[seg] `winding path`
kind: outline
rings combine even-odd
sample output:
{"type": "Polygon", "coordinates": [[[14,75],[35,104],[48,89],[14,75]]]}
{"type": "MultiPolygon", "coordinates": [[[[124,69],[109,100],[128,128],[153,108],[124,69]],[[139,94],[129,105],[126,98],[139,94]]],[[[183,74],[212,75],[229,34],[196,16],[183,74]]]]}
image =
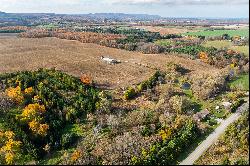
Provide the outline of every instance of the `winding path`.
{"type": "Polygon", "coordinates": [[[221,135],[225,132],[226,128],[232,123],[236,121],[241,115],[242,112],[248,110],[249,106],[249,100],[240,107],[237,109],[236,113],[232,114],[229,118],[221,122],[220,126],[216,128],[214,132],[209,135],[192,153],[184,160],[178,165],[193,165],[196,160],[212,145],[217,141],[220,136],[221,135]]]}

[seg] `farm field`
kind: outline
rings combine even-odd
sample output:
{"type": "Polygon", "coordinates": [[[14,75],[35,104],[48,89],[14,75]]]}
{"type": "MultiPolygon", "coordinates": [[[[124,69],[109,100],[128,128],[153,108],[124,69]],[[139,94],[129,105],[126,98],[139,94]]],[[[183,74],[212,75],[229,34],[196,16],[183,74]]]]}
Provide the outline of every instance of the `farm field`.
{"type": "Polygon", "coordinates": [[[221,28],[230,29],[235,28],[233,29],[238,28],[238,29],[241,28],[249,28],[249,25],[247,24],[231,24],[233,25],[229,25],[217,26],[219,25],[215,26],[210,26],[213,28],[221,28]]]}
{"type": "Polygon", "coordinates": [[[138,28],[153,32],[158,32],[162,35],[173,34],[180,34],[189,32],[198,31],[199,28],[192,28],[192,30],[187,28],[177,27],[161,27],[145,26],[135,26],[135,28],[138,28]]]}
{"type": "Polygon", "coordinates": [[[79,77],[84,73],[91,75],[92,79],[96,81],[98,85],[110,88],[115,88],[135,84],[149,77],[155,71],[154,68],[159,68],[164,71],[167,62],[174,62],[179,63],[188,69],[191,70],[190,75],[195,75],[198,73],[217,73],[219,70],[207,64],[178,57],[171,55],[163,55],[149,54],[145,55],[141,53],[128,51],[100,46],[95,44],[86,44],[75,41],[64,40],[53,38],[31,39],[23,38],[19,38],[12,36],[2,36],[0,39],[0,73],[28,70],[34,70],[40,68],[49,68],[54,67],[57,69],[79,77]],[[100,56],[108,56],[122,61],[122,64],[113,65],[109,65],[101,61],[100,56]],[[135,63],[141,63],[149,67],[139,65],[135,63]]]}
{"type": "Polygon", "coordinates": [[[230,36],[235,36],[237,35],[247,37],[249,36],[249,29],[247,28],[243,28],[245,29],[229,30],[220,30],[206,31],[190,32],[185,33],[182,35],[186,35],[201,36],[199,35],[203,36],[210,37],[216,36],[220,36],[224,34],[228,34],[230,36]]]}

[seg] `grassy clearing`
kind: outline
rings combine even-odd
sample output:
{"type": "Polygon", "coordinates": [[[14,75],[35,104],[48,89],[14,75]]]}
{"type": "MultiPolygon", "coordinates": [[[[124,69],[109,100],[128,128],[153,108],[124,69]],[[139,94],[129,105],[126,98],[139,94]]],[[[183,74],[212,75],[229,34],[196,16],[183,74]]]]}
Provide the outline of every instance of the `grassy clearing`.
{"type": "Polygon", "coordinates": [[[249,74],[244,74],[242,75],[241,75],[236,79],[229,83],[230,88],[233,89],[237,88],[238,89],[245,90],[249,90],[249,74]]]}
{"type": "Polygon", "coordinates": [[[172,46],[173,44],[174,43],[170,40],[168,39],[164,39],[166,40],[158,40],[154,43],[162,46],[172,46]]]}
{"type": "Polygon", "coordinates": [[[231,49],[235,51],[237,51],[241,53],[244,53],[248,58],[249,56],[249,46],[233,46],[232,42],[225,40],[217,40],[213,41],[208,41],[202,44],[205,47],[214,47],[218,49],[227,48],[231,49]]]}
{"type": "Polygon", "coordinates": [[[227,34],[231,36],[235,36],[238,35],[248,37],[249,35],[249,29],[241,29],[237,30],[222,30],[206,31],[190,32],[185,33],[182,35],[186,35],[199,36],[199,35],[208,37],[219,36],[224,35],[222,34],[227,34]]]}
{"type": "Polygon", "coordinates": [[[232,47],[232,42],[231,42],[227,40],[217,40],[213,41],[208,41],[202,44],[204,47],[214,47],[218,49],[224,48],[225,47],[230,48],[228,47],[232,47]]]}
{"type": "Polygon", "coordinates": [[[54,153],[49,157],[45,159],[38,162],[39,165],[57,165],[62,161],[62,157],[66,154],[72,153],[75,149],[76,148],[70,148],[70,149],[58,151],[54,153]]]}
{"type": "Polygon", "coordinates": [[[39,28],[51,29],[54,28],[59,28],[59,26],[51,23],[46,25],[42,25],[36,26],[39,28]]]}
{"type": "Polygon", "coordinates": [[[248,58],[249,56],[249,46],[232,46],[231,49],[245,54],[248,58]]]}

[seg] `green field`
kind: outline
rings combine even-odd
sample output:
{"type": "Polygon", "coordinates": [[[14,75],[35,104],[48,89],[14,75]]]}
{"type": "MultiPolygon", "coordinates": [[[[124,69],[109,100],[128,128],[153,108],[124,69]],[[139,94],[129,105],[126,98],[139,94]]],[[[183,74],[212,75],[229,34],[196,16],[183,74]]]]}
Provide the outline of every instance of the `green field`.
{"type": "Polygon", "coordinates": [[[52,23],[46,25],[42,25],[36,26],[39,28],[51,29],[54,28],[59,28],[59,26],[52,23]]]}
{"type": "Polygon", "coordinates": [[[159,40],[155,41],[155,44],[163,46],[172,46],[174,43],[169,39],[162,39],[164,40],[159,40]]]}
{"type": "Polygon", "coordinates": [[[235,36],[237,35],[247,37],[249,36],[249,29],[241,29],[237,30],[222,30],[206,31],[190,32],[184,33],[183,35],[199,36],[201,35],[202,36],[211,37],[216,36],[220,36],[224,34],[227,34],[231,36],[235,36]]]}
{"type": "Polygon", "coordinates": [[[236,79],[234,80],[229,84],[230,88],[235,89],[235,88],[243,90],[249,90],[249,74],[243,74],[245,75],[241,75],[236,79]]]}
{"type": "Polygon", "coordinates": [[[217,40],[213,41],[207,41],[201,45],[205,46],[203,47],[214,47],[218,49],[220,49],[226,47],[227,48],[232,47],[232,42],[231,42],[227,40],[217,40]]]}
{"type": "Polygon", "coordinates": [[[218,49],[227,48],[231,49],[235,51],[237,51],[241,53],[244,53],[248,58],[249,56],[249,46],[233,46],[232,42],[225,40],[217,40],[213,41],[208,41],[202,44],[205,47],[214,47],[218,49]]]}

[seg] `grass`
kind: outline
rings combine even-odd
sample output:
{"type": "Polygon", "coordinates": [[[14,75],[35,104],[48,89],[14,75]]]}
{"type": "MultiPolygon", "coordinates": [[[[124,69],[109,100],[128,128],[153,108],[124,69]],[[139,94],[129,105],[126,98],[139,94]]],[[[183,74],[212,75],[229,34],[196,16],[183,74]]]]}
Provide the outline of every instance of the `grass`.
{"type": "Polygon", "coordinates": [[[49,29],[54,28],[58,28],[58,26],[52,23],[45,25],[40,25],[36,27],[49,29]]]}
{"type": "Polygon", "coordinates": [[[208,41],[202,44],[204,47],[214,47],[218,49],[220,49],[226,47],[227,48],[232,47],[232,42],[231,42],[227,40],[216,40],[214,41],[208,41]]]}
{"type": "Polygon", "coordinates": [[[241,53],[244,53],[245,55],[245,56],[249,57],[249,46],[233,46],[232,42],[231,42],[227,40],[217,40],[213,41],[208,41],[202,44],[205,47],[214,47],[218,49],[227,48],[231,49],[235,51],[237,51],[241,53]]]}
{"type": "Polygon", "coordinates": [[[182,35],[186,35],[199,36],[199,35],[207,37],[220,36],[224,34],[227,34],[231,36],[235,36],[237,35],[247,37],[249,36],[249,29],[240,29],[238,30],[222,30],[206,31],[190,32],[185,33],[182,35]]]}
{"type": "Polygon", "coordinates": [[[62,158],[62,156],[66,153],[71,153],[76,149],[74,148],[70,148],[70,149],[58,151],[54,153],[48,158],[45,159],[38,162],[38,165],[57,165],[61,162],[62,158]]]}
{"type": "Polygon", "coordinates": [[[225,119],[226,117],[226,111],[223,109],[219,110],[214,112],[214,116],[217,118],[220,118],[225,119]]]}
{"type": "Polygon", "coordinates": [[[67,125],[64,129],[63,133],[74,133],[78,136],[83,136],[84,133],[83,132],[82,126],[83,127],[81,124],[69,124],[71,125],[67,125]]]}
{"type": "Polygon", "coordinates": [[[232,46],[231,49],[235,51],[237,51],[243,53],[248,57],[249,57],[249,46],[232,46]]]}
{"type": "Polygon", "coordinates": [[[162,46],[172,46],[173,44],[174,43],[170,40],[168,39],[164,39],[166,40],[158,40],[154,43],[162,46]]]}
{"type": "Polygon", "coordinates": [[[186,95],[187,96],[192,99],[194,99],[193,93],[191,89],[189,90],[183,90],[183,91],[186,95]]]}
{"type": "Polygon", "coordinates": [[[229,83],[230,88],[233,89],[237,89],[249,91],[249,74],[243,74],[241,75],[237,78],[229,83]]]}

